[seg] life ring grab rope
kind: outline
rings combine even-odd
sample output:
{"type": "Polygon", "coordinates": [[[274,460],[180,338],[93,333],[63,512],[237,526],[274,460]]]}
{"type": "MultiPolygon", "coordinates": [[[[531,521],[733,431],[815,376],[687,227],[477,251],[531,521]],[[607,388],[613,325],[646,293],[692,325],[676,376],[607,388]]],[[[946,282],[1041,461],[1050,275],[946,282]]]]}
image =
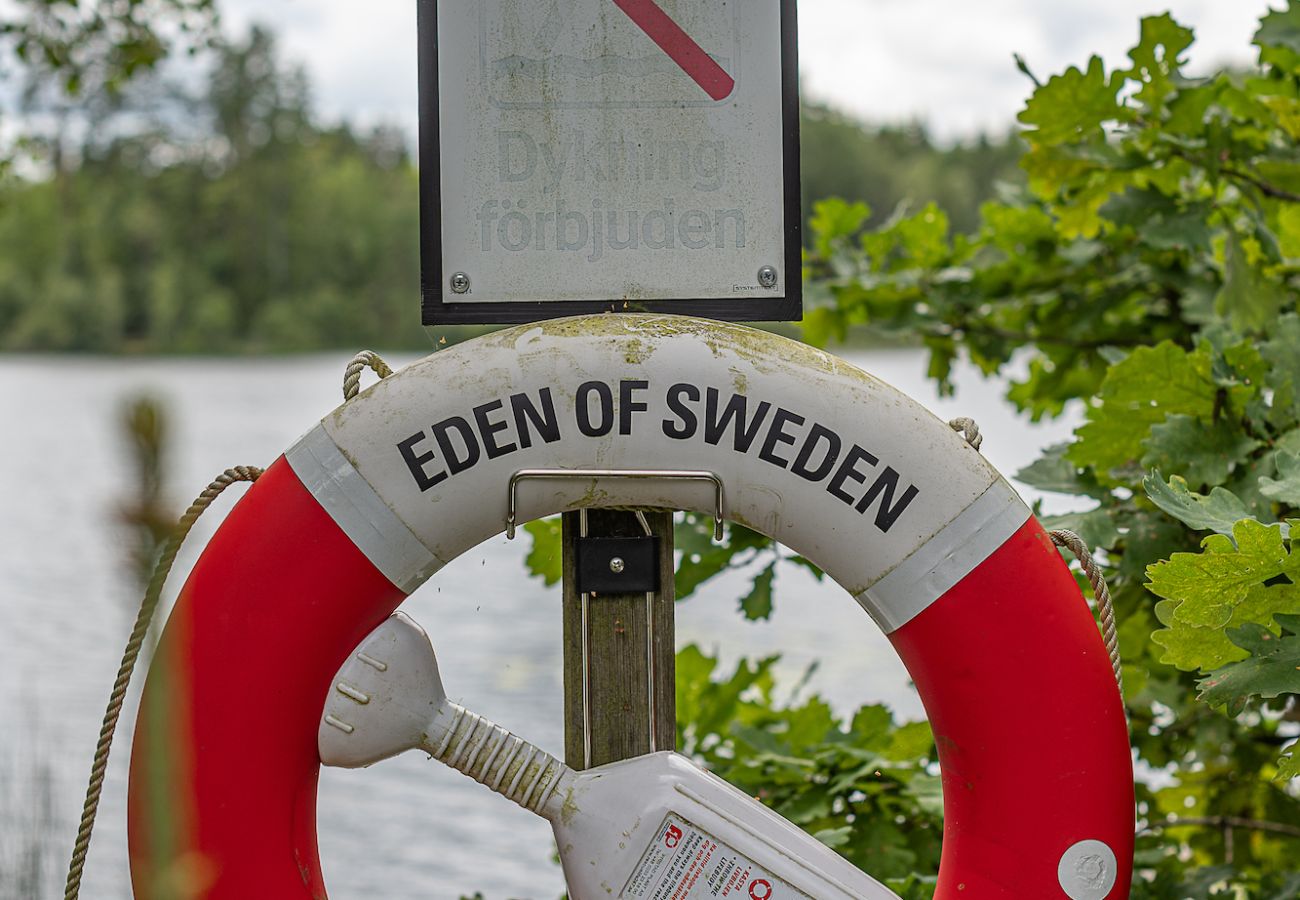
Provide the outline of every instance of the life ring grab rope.
{"type": "MultiPolygon", "coordinates": [[[[86,860],[97,814],[112,744],[130,681],[161,598],[162,592],[180,549],[197,520],[228,487],[239,482],[254,483],[264,471],[259,466],[237,466],[225,470],[198,495],[178,521],[161,554],[142,598],[132,630],[128,638],[101,725],[65,886],[65,900],[78,900],[86,860]]],[[[1093,588],[1104,640],[1122,694],[1122,671],[1112,599],[1104,577],[1092,554],[1078,535],[1065,529],[1049,532],[1054,545],[1069,549],[1076,555],[1093,588]]],[[[375,352],[366,350],[356,354],[346,365],[342,391],[345,402],[359,395],[361,373],[369,367],[382,381],[395,371],[375,352]]],[[[972,418],[960,417],[947,423],[978,452],[983,440],[978,424],[972,418]]]]}
{"type": "Polygon", "coordinates": [[[225,470],[200,493],[180,518],[170,534],[146,588],[115,679],[102,723],[93,759],[82,813],[65,884],[65,900],[76,900],[79,894],[85,862],[97,814],[112,743],[131,678],[161,598],[162,592],[180,549],[197,520],[228,487],[239,482],[255,482],[263,473],[262,467],[236,466],[225,470]]]}
{"type": "MultiPolygon", "coordinates": [[[[155,566],[126,644],[102,722],[65,885],[65,900],[77,900],[101,795],[112,743],[131,678],[175,560],[184,541],[198,519],[227,488],[238,482],[254,483],[264,471],[261,467],[237,466],[225,470],[200,493],[177,522],[155,566]]],[[[345,402],[359,394],[361,373],[369,367],[381,380],[393,374],[392,368],[375,352],[367,350],[356,354],[345,367],[342,392],[345,402]]]]}

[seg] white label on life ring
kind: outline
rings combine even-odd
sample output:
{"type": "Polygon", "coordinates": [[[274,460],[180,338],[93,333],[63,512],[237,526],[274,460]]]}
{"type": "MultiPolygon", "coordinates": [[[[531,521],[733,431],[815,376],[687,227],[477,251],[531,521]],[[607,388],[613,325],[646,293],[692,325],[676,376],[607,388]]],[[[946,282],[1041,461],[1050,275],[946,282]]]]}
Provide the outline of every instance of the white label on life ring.
{"type": "Polygon", "coordinates": [[[813,900],[808,895],[679,816],[669,813],[619,896],[631,900],[690,900],[694,898],[728,898],[742,900],[813,900]]]}
{"type": "Polygon", "coordinates": [[[1082,840],[1073,845],[1063,854],[1058,866],[1058,881],[1070,900],[1102,900],[1109,895],[1117,880],[1118,866],[1116,855],[1106,843],[1096,840],[1082,840]]]}

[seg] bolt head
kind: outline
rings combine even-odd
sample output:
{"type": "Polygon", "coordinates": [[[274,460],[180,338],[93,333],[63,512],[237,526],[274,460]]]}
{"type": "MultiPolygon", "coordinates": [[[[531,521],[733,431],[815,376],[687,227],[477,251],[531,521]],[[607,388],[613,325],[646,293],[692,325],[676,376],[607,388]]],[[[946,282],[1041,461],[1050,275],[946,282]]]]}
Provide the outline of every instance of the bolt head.
{"type": "Polygon", "coordinates": [[[625,561],[622,558],[614,557],[610,560],[609,565],[610,571],[615,574],[619,574],[623,573],[626,567],[625,561]]]}
{"type": "Polygon", "coordinates": [[[771,288],[776,286],[778,279],[778,274],[776,269],[771,266],[764,266],[758,270],[758,283],[765,288],[771,288]]]}
{"type": "Polygon", "coordinates": [[[450,285],[453,292],[459,294],[464,294],[469,290],[470,282],[469,276],[462,272],[458,272],[451,276],[450,285]]]}

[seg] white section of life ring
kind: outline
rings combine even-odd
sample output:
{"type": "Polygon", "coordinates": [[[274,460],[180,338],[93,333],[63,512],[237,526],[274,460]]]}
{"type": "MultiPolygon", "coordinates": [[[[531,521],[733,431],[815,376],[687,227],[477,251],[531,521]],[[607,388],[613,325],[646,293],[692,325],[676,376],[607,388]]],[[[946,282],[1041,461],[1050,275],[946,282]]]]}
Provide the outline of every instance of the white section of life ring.
{"type": "MultiPolygon", "coordinates": [[[[819,561],[830,575],[849,590],[888,633],[905,624],[975,567],[1024,523],[1030,512],[1007,483],[959,436],[915,401],[835,357],[791,340],[741,327],[668,316],[619,315],[520,326],[433,355],[382,381],[331,415],[287,454],[294,470],[359,547],[401,590],[411,591],[445,562],[505,528],[508,480],[521,469],[689,469],[716,473],[725,485],[725,515],[819,561]]],[[[664,479],[609,479],[528,481],[519,485],[519,521],[583,506],[643,506],[713,511],[709,485],[664,479]]]]}

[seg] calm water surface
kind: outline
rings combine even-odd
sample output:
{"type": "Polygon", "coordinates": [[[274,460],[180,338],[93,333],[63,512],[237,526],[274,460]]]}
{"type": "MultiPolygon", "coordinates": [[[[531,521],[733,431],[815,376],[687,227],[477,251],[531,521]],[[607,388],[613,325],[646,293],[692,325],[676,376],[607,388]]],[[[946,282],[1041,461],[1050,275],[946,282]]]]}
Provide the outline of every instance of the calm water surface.
{"type": "MultiPolygon", "coordinates": [[[[6,387],[7,414],[0,422],[0,654],[5,690],[0,691],[0,880],[41,817],[33,772],[47,771],[53,788],[46,887],[41,896],[58,897],[98,726],[137,600],[124,559],[125,539],[113,516],[133,484],[115,424],[125,398],[146,391],[166,401],[173,423],[170,481],[177,510],[224,468],[237,464],[265,465],[340,401],[340,375],[348,353],[272,360],[125,360],[0,356],[0,383],[6,387]]],[[[558,898],[563,886],[546,823],[418,753],[359,771],[324,771],[318,812],[322,855],[332,900],[441,900],[481,891],[488,898],[558,898]]],[[[430,631],[450,695],[554,752],[563,748],[559,592],[523,575],[528,538],[513,543],[499,537],[464,555],[416,593],[403,607],[430,631]]],[[[735,601],[748,582],[742,574],[721,579],[678,607],[678,641],[720,651],[726,660],[782,651],[788,683],[814,659],[822,660],[811,686],[843,711],[869,701],[884,701],[904,716],[919,716],[921,707],[890,646],[844,591],[792,567],[778,574],[776,613],[770,623],[744,623],[735,601]]],[[[971,414],[984,427],[986,456],[1007,474],[1033,461],[1041,447],[1068,437],[1068,421],[1031,427],[1001,402],[1003,386],[963,371],[957,398],[940,400],[924,377],[925,355],[914,350],[846,353],[853,362],[915,397],[943,418],[971,414]]],[[[129,716],[121,726],[81,895],[89,900],[128,899],[124,811],[129,716]]],[[[199,526],[174,570],[177,585],[230,503],[222,500],[199,526]]]]}

